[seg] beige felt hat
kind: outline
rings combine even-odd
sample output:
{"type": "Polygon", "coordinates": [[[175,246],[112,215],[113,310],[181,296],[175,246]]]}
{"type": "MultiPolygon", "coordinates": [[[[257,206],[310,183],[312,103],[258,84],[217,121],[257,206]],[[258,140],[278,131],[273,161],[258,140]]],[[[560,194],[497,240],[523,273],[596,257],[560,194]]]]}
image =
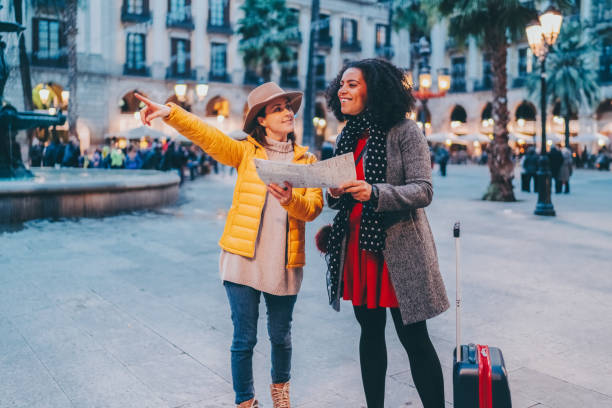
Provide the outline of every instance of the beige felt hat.
{"type": "Polygon", "coordinates": [[[294,113],[297,113],[301,105],[303,93],[301,92],[286,92],[275,83],[273,82],[268,82],[259,86],[249,93],[247,100],[248,107],[248,111],[245,118],[243,126],[243,131],[249,134],[252,132],[256,124],[256,117],[267,104],[276,98],[284,96],[288,99],[294,113]]]}

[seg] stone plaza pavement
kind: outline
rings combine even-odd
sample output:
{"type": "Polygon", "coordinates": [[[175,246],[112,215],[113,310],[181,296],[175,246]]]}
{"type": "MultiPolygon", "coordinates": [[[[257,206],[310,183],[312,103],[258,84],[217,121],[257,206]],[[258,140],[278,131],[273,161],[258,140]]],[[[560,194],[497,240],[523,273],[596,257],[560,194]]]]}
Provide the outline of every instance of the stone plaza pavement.
{"type": "MultiPolygon", "coordinates": [[[[178,205],[163,210],[97,219],[31,222],[0,232],[0,407],[153,407],[210,408],[234,406],[228,353],[232,330],[226,296],[218,277],[218,241],[231,198],[232,178],[213,176],[185,183],[178,205]]],[[[462,221],[463,321],[463,342],[477,342],[502,348],[510,378],[514,408],[612,407],[612,174],[579,170],[574,175],[571,195],[553,195],[557,218],[534,217],[536,195],[517,192],[517,203],[492,203],[479,201],[488,181],[487,168],[450,166],[448,178],[434,177],[435,199],[427,211],[438,247],[440,263],[451,303],[455,295],[454,243],[451,232],[454,221],[462,221]]],[[[338,314],[327,306],[323,259],[314,247],[313,236],[320,226],[331,220],[333,213],[328,209],[307,228],[307,268],[294,315],[292,396],[295,408],[364,408],[358,359],[358,327],[348,302],[338,314]]],[[[389,322],[387,336],[389,360],[386,407],[421,407],[409,370],[408,360],[389,322]]],[[[455,313],[453,308],[427,324],[444,369],[447,406],[452,406],[452,354],[455,338],[455,313]]],[[[270,353],[262,304],[258,343],[254,359],[257,392],[264,408],[272,408],[268,391],[270,353]]]]}

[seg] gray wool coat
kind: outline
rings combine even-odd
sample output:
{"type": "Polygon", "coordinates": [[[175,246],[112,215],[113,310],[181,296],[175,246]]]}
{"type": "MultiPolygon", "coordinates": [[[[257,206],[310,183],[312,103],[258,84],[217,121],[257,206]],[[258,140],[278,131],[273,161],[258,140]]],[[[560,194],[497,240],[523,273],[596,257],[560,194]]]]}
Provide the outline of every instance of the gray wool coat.
{"type": "MultiPolygon", "coordinates": [[[[450,307],[445,288],[439,268],[436,249],[433,237],[424,208],[431,203],[433,195],[430,154],[425,137],[414,121],[404,120],[388,131],[387,140],[387,160],[386,183],[376,184],[380,193],[376,211],[383,213],[383,220],[386,233],[385,247],[383,254],[398,301],[404,325],[432,318],[445,311],[450,307]]],[[[334,208],[337,201],[327,194],[329,207],[334,208]]],[[[340,256],[343,263],[344,254],[340,256]]],[[[341,263],[339,271],[343,270],[341,263]]]]}

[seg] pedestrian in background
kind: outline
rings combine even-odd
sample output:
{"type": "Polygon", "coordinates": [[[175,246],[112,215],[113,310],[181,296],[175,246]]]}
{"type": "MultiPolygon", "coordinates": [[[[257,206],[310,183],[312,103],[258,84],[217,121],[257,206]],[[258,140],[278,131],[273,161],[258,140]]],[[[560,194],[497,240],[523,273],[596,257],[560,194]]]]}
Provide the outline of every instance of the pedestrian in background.
{"type": "Polygon", "coordinates": [[[559,180],[559,173],[561,166],[563,162],[563,157],[559,149],[554,145],[552,145],[550,150],[548,154],[552,176],[554,180],[556,194],[561,192],[561,184],[559,180]]]}
{"type": "Polygon", "coordinates": [[[441,176],[446,177],[447,171],[447,165],[450,158],[450,155],[447,149],[443,146],[439,146],[437,150],[437,161],[440,167],[440,172],[441,176]]]}
{"type": "Polygon", "coordinates": [[[561,151],[563,161],[560,168],[558,177],[560,185],[557,193],[561,193],[562,188],[565,194],[569,194],[570,190],[569,182],[570,178],[573,173],[573,165],[572,152],[567,147],[563,147],[561,151]]]}
{"type": "Polygon", "coordinates": [[[257,176],[254,158],[303,164],[316,162],[316,157],[294,141],[295,114],[300,108],[302,92],[284,92],[277,84],[269,82],[254,89],[248,96],[248,109],[242,129],[250,136],[243,140],[235,140],[174,104],[163,105],[157,104],[140,95],[135,96],[147,105],[141,112],[142,121],[149,126],[153,118],[160,117],[221,163],[238,169],[233,203],[228,214],[224,233],[219,243],[222,248],[220,259],[220,271],[229,301],[234,331],[231,352],[232,377],[236,403],[239,408],[251,408],[259,406],[254,394],[252,360],[253,350],[257,340],[257,326],[261,293],[267,306],[269,336],[272,346],[272,383],[270,387],[274,408],[290,408],[289,387],[292,347],[291,342],[291,326],[293,310],[301,284],[305,259],[305,222],[314,220],[322,210],[323,201],[321,189],[315,188],[293,188],[288,182],[283,186],[272,184],[266,186],[257,176]]]}
{"type": "Polygon", "coordinates": [[[523,158],[523,162],[522,166],[523,168],[522,179],[522,191],[531,192],[531,180],[534,179],[534,191],[537,190],[536,185],[536,179],[538,164],[538,156],[536,152],[534,147],[529,147],[526,154],[523,158]]]}
{"type": "Polygon", "coordinates": [[[359,347],[361,374],[368,408],[383,408],[387,365],[385,330],[388,308],[391,313],[397,334],[408,356],[414,383],[425,408],[445,408],[442,366],[428,334],[426,321],[450,308],[439,269],[434,241],[424,209],[431,202],[433,194],[429,149],[424,135],[414,121],[406,119],[406,114],[414,108],[415,100],[405,80],[405,73],[387,61],[376,59],[367,59],[347,64],[327,89],[327,104],[339,121],[348,121],[337,140],[335,155],[354,153],[358,179],[328,191],[328,204],[337,210],[326,247],[328,266],[328,289],[331,304],[338,310],[341,297],[352,302],[354,314],[361,328],[359,347]]]}
{"type": "Polygon", "coordinates": [[[135,147],[132,145],[130,145],[127,150],[128,152],[125,161],[125,168],[134,170],[135,169],[140,169],[142,166],[142,160],[138,154],[135,147]]]}
{"type": "Polygon", "coordinates": [[[118,146],[116,146],[111,149],[110,154],[110,167],[113,169],[120,169],[124,167],[125,154],[123,152],[118,146]]]}

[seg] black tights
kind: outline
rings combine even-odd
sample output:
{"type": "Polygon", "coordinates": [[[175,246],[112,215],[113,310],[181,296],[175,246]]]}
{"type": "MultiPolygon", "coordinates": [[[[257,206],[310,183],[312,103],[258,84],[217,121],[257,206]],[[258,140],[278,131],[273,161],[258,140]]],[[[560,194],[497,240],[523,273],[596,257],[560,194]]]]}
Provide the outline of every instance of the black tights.
{"type": "MultiPolygon", "coordinates": [[[[427,332],[426,320],[407,325],[403,324],[399,309],[391,308],[391,314],[401,343],[408,354],[412,376],[424,408],[444,408],[444,389],[442,369],[436,352],[427,332]]],[[[368,408],[384,408],[385,383],[387,366],[387,354],[385,338],[386,308],[368,309],[364,306],[354,306],[355,315],[361,327],[360,347],[360,358],[362,378],[368,408]]]]}

